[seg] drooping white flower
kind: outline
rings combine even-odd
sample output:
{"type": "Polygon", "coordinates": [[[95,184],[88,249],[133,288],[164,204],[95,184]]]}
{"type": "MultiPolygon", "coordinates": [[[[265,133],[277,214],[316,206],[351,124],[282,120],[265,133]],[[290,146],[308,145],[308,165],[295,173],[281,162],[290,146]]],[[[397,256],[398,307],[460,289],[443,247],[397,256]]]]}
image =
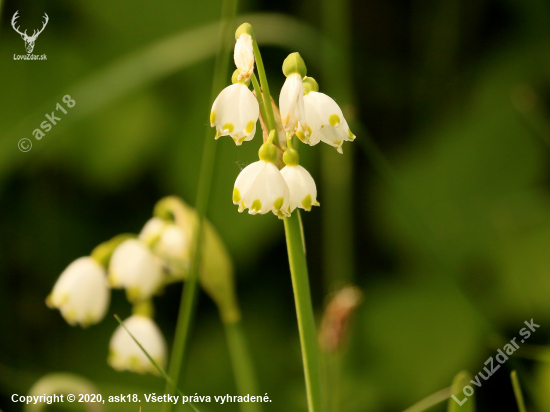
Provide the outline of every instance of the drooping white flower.
{"type": "MultiPolygon", "coordinates": [[[[115,331],[110,341],[108,362],[110,366],[119,371],[126,370],[141,373],[150,372],[156,374],[159,373],[127,331],[120,325],[115,331]]],[[[161,331],[153,320],[145,316],[134,314],[124,321],[124,325],[155,361],[160,366],[164,368],[166,361],[166,343],[161,331]]]]}
{"type": "Polygon", "coordinates": [[[134,302],[146,299],[152,296],[159,288],[162,284],[163,276],[162,262],[160,258],[154,255],[152,251],[148,248],[147,244],[137,239],[128,239],[119,245],[112,254],[109,267],[109,283],[114,288],[125,288],[128,300],[134,302]]]}
{"type": "Polygon", "coordinates": [[[317,194],[316,185],[313,178],[307,170],[298,164],[296,165],[287,165],[280,171],[289,188],[290,192],[290,211],[292,212],[297,207],[310,212],[312,206],[319,206],[319,203],[316,198],[317,194]]]}
{"type": "Polygon", "coordinates": [[[293,134],[298,128],[300,124],[307,135],[307,122],[304,105],[304,94],[302,82],[302,76],[298,73],[293,73],[288,76],[281,90],[279,100],[279,105],[282,123],[285,131],[293,134]]]}
{"type": "Polygon", "coordinates": [[[307,69],[303,60],[299,53],[290,53],[283,63],[282,71],[287,78],[281,90],[279,100],[279,104],[281,119],[285,132],[290,133],[291,137],[295,132],[301,126],[307,135],[308,129],[305,113],[303,97],[304,91],[302,80],[307,73],[307,69]]]}
{"type": "Polygon", "coordinates": [[[241,70],[238,76],[238,80],[249,80],[254,70],[254,61],[253,44],[253,40],[251,35],[247,33],[241,33],[237,39],[234,50],[234,61],[237,68],[241,70]]]}
{"type": "Polygon", "coordinates": [[[102,320],[106,313],[110,302],[110,292],[107,282],[105,269],[94,259],[90,257],[81,257],[70,264],[62,273],[55,284],[51,293],[47,298],[46,302],[49,307],[59,309],[63,317],[69,324],[74,325],[78,323],[84,327],[97,323],[102,320]]]}
{"type": "Polygon", "coordinates": [[[314,90],[310,91],[305,94],[304,99],[305,112],[309,136],[305,131],[303,125],[295,134],[304,142],[311,145],[314,145],[322,141],[336,148],[339,153],[343,153],[342,148],[343,141],[353,141],[356,137],[351,131],[340,108],[332,98],[324,94],[314,90]]]}
{"type": "Polygon", "coordinates": [[[260,160],[249,165],[241,171],[236,180],[233,192],[233,203],[239,206],[239,213],[248,208],[250,214],[264,214],[271,211],[280,218],[290,216],[289,204],[290,194],[288,186],[280,172],[277,168],[274,163],[268,161],[260,160]]]}
{"type": "Polygon", "coordinates": [[[212,108],[210,116],[211,127],[216,127],[216,139],[225,135],[230,135],[233,139],[236,145],[240,145],[245,141],[252,140],[255,134],[256,126],[259,116],[259,105],[257,99],[245,84],[237,82],[223,89],[214,102],[212,108]]]}
{"type": "Polygon", "coordinates": [[[154,246],[154,251],[160,256],[168,260],[182,262],[187,262],[189,255],[190,240],[182,229],[175,224],[168,223],[162,233],[160,238],[154,246]]]}
{"type": "Polygon", "coordinates": [[[139,235],[139,239],[148,244],[153,252],[158,256],[165,261],[167,267],[172,274],[181,274],[181,271],[188,268],[189,260],[189,253],[190,241],[189,237],[183,229],[174,223],[166,221],[160,218],[154,217],[147,222],[139,235]]]}

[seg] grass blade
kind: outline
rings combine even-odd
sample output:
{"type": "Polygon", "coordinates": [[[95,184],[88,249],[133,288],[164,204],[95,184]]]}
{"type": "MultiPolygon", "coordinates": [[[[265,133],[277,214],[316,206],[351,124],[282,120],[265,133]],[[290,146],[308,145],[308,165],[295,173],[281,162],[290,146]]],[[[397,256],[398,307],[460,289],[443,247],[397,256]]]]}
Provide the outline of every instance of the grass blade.
{"type": "Polygon", "coordinates": [[[511,379],[514,392],[518,407],[519,412],[526,412],[526,409],[522,392],[518,377],[517,378],[517,373],[514,369],[511,373],[511,379]]]}
{"type": "Polygon", "coordinates": [[[422,412],[446,400],[446,399],[450,398],[451,394],[451,388],[450,387],[441,390],[423,399],[405,410],[404,412],[422,412]]]}
{"type": "Polygon", "coordinates": [[[475,412],[475,394],[470,395],[466,397],[463,389],[470,383],[471,377],[469,373],[465,371],[463,371],[458,374],[454,377],[451,387],[451,392],[450,394],[451,398],[449,399],[447,412],[475,412]]]}

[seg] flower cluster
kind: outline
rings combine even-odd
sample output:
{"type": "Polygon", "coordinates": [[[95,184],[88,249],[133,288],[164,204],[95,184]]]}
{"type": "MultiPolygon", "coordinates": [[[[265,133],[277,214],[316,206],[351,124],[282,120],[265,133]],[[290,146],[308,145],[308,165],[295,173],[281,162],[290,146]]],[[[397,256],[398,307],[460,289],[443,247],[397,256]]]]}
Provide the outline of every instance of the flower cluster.
{"type": "MultiPolygon", "coordinates": [[[[58,308],[67,322],[72,325],[79,324],[84,327],[100,322],[107,312],[110,300],[110,289],[125,289],[128,301],[133,304],[133,314],[124,322],[127,328],[160,365],[164,365],[166,361],[166,344],[162,334],[152,318],[153,311],[150,299],[161,290],[171,272],[177,273],[178,268],[187,267],[187,236],[181,228],[173,223],[153,217],[144,227],[139,236],[121,235],[97,247],[90,256],[78,258],[62,272],[46,302],[51,308],[58,308]]],[[[128,370],[141,373],[156,371],[138,346],[120,325],[113,334],[110,344],[108,362],[116,370],[128,370]]]]}
{"type": "MultiPolygon", "coordinates": [[[[62,315],[69,324],[86,327],[99,322],[105,317],[110,303],[111,289],[125,289],[127,300],[133,305],[132,315],[124,323],[129,332],[138,340],[158,364],[162,366],[166,363],[166,344],[162,333],[154,321],[152,299],[154,295],[158,295],[166,284],[185,279],[188,270],[190,242],[193,233],[196,216],[194,211],[177,198],[164,198],[157,206],[162,206],[168,203],[172,205],[171,211],[159,213],[145,224],[139,235],[119,235],[95,248],[89,256],[78,258],[62,272],[46,301],[49,307],[59,309],[62,315]],[[177,223],[166,216],[178,215],[177,223]]],[[[117,370],[128,370],[141,373],[148,372],[157,372],[139,347],[123,327],[119,326],[115,331],[110,341],[108,363],[117,370]]],[[[203,281],[208,284],[220,283],[219,274],[222,270],[218,265],[215,269],[219,278],[203,281]]],[[[204,252],[208,254],[211,248],[207,245],[204,252]]],[[[221,253],[216,249],[216,256],[221,253]]],[[[215,297],[218,302],[223,299],[215,297]]]]}
{"type": "Polygon", "coordinates": [[[318,91],[319,87],[315,79],[306,76],[306,66],[299,53],[291,53],[283,62],[283,73],[287,77],[279,96],[279,111],[273,109],[268,86],[252,26],[246,22],[237,29],[234,59],[237,68],[232,77],[232,84],[221,91],[213,104],[210,116],[211,126],[216,128],[216,139],[229,134],[238,146],[254,138],[258,119],[261,115],[267,128],[264,132],[264,142],[259,151],[260,160],[245,167],[237,177],[233,192],[233,203],[239,207],[239,213],[248,208],[250,214],[264,214],[270,211],[280,218],[288,217],[297,207],[310,212],[312,206],[319,206],[315,182],[307,170],[299,165],[299,155],[292,145],[292,139],[294,135],[303,143],[313,146],[321,141],[337,149],[341,154],[343,142],[355,140],[340,108],[332,98],[318,91]],[[262,83],[261,88],[254,74],[255,58],[262,83]],[[279,152],[283,152],[284,168],[280,161],[279,152]],[[252,80],[255,94],[248,87],[252,80]],[[286,135],[286,139],[278,138],[286,135]]]}

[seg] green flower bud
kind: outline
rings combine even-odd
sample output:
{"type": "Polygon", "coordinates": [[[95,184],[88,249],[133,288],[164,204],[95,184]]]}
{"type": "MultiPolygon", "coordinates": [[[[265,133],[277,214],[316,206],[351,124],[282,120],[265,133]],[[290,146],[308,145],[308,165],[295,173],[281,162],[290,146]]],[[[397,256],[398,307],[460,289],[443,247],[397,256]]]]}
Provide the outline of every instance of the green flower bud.
{"type": "Polygon", "coordinates": [[[251,36],[254,41],[255,39],[255,33],[253,27],[248,23],[242,23],[237,29],[235,33],[235,39],[238,39],[243,33],[247,33],[251,36]]]}
{"type": "Polygon", "coordinates": [[[283,157],[283,159],[284,163],[288,166],[295,166],[299,165],[299,155],[297,151],[291,148],[289,148],[284,152],[283,157]]]}
{"type": "Polygon", "coordinates": [[[276,147],[272,144],[276,131],[272,130],[269,135],[268,139],[260,148],[258,153],[261,160],[275,164],[277,157],[277,151],[276,147]]]}
{"type": "Polygon", "coordinates": [[[307,70],[306,66],[304,61],[298,52],[296,52],[288,55],[283,64],[283,72],[286,77],[290,76],[291,74],[298,73],[303,77],[306,76],[307,70]]]}
{"type": "Polygon", "coordinates": [[[241,72],[241,70],[240,69],[236,69],[233,73],[232,78],[232,80],[231,78],[233,84],[238,83],[245,84],[243,85],[249,86],[250,82],[250,79],[251,78],[238,80],[238,77],[241,72]]]}
{"type": "Polygon", "coordinates": [[[306,95],[312,91],[317,92],[318,92],[319,88],[318,84],[314,78],[305,76],[307,77],[304,77],[303,82],[304,95],[306,95]]]}

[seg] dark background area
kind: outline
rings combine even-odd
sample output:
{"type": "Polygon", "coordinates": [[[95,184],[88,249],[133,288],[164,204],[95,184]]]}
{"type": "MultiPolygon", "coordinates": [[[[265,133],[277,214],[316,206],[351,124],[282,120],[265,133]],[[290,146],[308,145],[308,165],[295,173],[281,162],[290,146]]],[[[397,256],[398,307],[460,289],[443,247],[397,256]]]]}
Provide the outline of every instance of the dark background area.
{"type": "MultiPolygon", "coordinates": [[[[478,411],[517,411],[508,372],[517,368],[530,410],[550,410],[550,368],[547,362],[550,316],[550,193],[549,178],[550,2],[541,0],[429,0],[353,1],[349,4],[335,0],[291,2],[241,1],[238,20],[254,23],[275,102],[284,80],[280,67],[287,53],[298,51],[304,56],[309,73],[342,107],[357,140],[344,145],[344,157],[328,146],[300,147],[301,160],[316,180],[321,207],[303,215],[314,306],[319,319],[331,293],[345,283],[357,284],[365,297],[353,320],[349,341],[338,357],[342,370],[338,388],[341,412],[400,411],[448,385],[459,371],[480,372],[485,363],[531,319],[542,326],[516,354],[476,392],[478,411]],[[351,169],[350,177],[330,183],[334,165],[351,169]],[[326,13],[334,8],[344,13],[345,32],[326,13]],[[334,237],[327,220],[341,229],[334,237]],[[344,254],[329,253],[345,243],[344,254]],[[338,197],[338,189],[350,194],[349,199],[338,197]],[[329,41],[337,51],[320,46],[329,41]]],[[[99,324],[86,329],[70,326],[43,302],[66,265],[117,233],[140,231],[160,197],[175,194],[194,204],[203,140],[208,121],[214,52],[197,29],[220,19],[221,0],[181,1],[3,1],[0,35],[0,408],[5,411],[23,409],[9,400],[13,393],[24,394],[44,374],[61,371],[79,374],[94,382],[102,394],[163,392],[162,379],[114,371],[106,363],[109,339],[117,324],[112,315],[128,316],[131,309],[122,292],[114,290],[108,316],[99,324]],[[160,76],[148,76],[135,67],[128,73],[116,71],[118,63],[186,30],[195,36],[185,47],[169,50],[165,65],[204,46],[205,55],[160,76]],[[47,54],[47,61],[14,61],[13,54],[25,54],[24,43],[9,23],[18,9],[22,28],[40,27],[44,11],[51,19],[37,40],[34,54],[47,54]],[[68,93],[77,104],[39,141],[31,133],[68,93]],[[134,87],[103,100],[126,76],[137,79],[134,87]],[[33,142],[29,153],[17,151],[17,142],[25,137],[33,142]]],[[[273,216],[240,215],[230,200],[234,181],[242,167],[256,160],[261,132],[253,140],[237,148],[227,136],[217,142],[217,161],[208,215],[226,243],[235,264],[239,301],[261,389],[273,399],[265,411],[306,410],[299,340],[282,223],[273,216]]],[[[190,393],[217,395],[235,392],[223,328],[216,307],[203,292],[200,298],[183,388],[190,393]]],[[[173,336],[181,288],[177,283],[156,299],[156,320],[169,343],[173,336]]],[[[237,410],[237,405],[211,405],[206,410],[237,410]]],[[[131,405],[111,405],[106,410],[137,410],[131,405]]]]}

